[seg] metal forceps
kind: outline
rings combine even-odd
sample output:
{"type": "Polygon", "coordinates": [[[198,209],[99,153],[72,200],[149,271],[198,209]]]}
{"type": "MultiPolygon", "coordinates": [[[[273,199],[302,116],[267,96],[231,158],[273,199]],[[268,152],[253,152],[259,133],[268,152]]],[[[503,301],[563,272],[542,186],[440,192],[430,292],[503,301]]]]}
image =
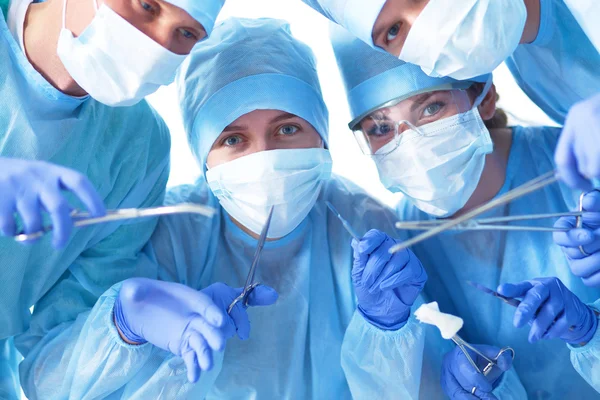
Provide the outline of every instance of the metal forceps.
{"type": "MultiPolygon", "coordinates": [[[[70,214],[74,221],[74,227],[81,227],[123,220],[127,220],[159,216],[165,215],[189,213],[202,215],[207,217],[211,217],[215,214],[215,210],[211,207],[190,203],[180,203],[182,204],[149,208],[136,208],[108,210],[105,216],[101,217],[90,217],[88,212],[75,211],[70,214]]],[[[50,225],[44,227],[39,231],[30,234],[20,233],[13,237],[17,242],[23,242],[38,239],[52,231],[53,227],[50,225]]]]}
{"type": "Polygon", "coordinates": [[[489,374],[494,366],[497,366],[497,362],[504,352],[510,351],[514,360],[515,355],[515,351],[510,347],[505,347],[501,349],[495,357],[491,358],[488,357],[465,341],[459,336],[455,334],[451,339],[459,348],[463,352],[470,364],[474,367],[476,371],[485,376],[489,374]],[[479,356],[488,363],[481,370],[469,353],[468,350],[470,350],[479,356]]]}
{"type": "Polygon", "coordinates": [[[255,253],[252,262],[242,293],[232,301],[227,310],[229,315],[237,303],[242,302],[243,307],[247,307],[248,298],[251,293],[260,283],[254,281],[256,269],[266,240],[274,209],[273,205],[269,212],[267,219],[259,237],[255,253]]]}
{"type": "MultiPolygon", "coordinates": [[[[575,216],[579,221],[583,211],[521,215],[486,218],[469,220],[448,228],[448,230],[458,230],[462,231],[471,230],[492,230],[515,231],[563,232],[571,230],[568,228],[545,227],[533,226],[511,225],[506,225],[507,222],[522,221],[556,218],[567,216],[575,216]]],[[[408,230],[426,230],[443,225],[449,220],[429,220],[427,221],[404,221],[396,223],[396,228],[408,230]]]]}
{"type": "Polygon", "coordinates": [[[474,218],[490,210],[503,205],[528,194],[536,191],[557,181],[556,171],[552,170],[535,178],[495,199],[456,218],[438,221],[408,222],[401,222],[397,223],[397,227],[404,229],[417,229],[426,231],[408,240],[398,244],[390,249],[390,253],[395,253],[436,235],[445,231],[453,229],[477,229],[530,230],[553,231],[565,231],[569,229],[519,226],[493,225],[505,222],[567,216],[581,216],[583,211],[548,214],[539,214],[490,218],[478,220],[474,220],[474,218]]]}
{"type": "Polygon", "coordinates": [[[341,215],[333,205],[328,201],[327,200],[326,204],[332,213],[339,219],[343,226],[346,230],[352,237],[358,241],[360,241],[360,237],[357,232],[353,229],[349,222],[341,216],[341,215]]]}

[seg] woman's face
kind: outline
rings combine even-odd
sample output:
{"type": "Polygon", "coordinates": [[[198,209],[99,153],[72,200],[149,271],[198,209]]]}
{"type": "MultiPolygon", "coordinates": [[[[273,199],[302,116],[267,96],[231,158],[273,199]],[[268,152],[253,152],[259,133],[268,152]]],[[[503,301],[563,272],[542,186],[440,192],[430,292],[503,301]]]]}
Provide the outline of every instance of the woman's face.
{"type": "Polygon", "coordinates": [[[359,131],[354,133],[365,137],[370,153],[374,154],[385,145],[394,140],[399,140],[404,131],[435,122],[469,110],[473,104],[466,90],[445,90],[428,92],[416,95],[402,101],[395,105],[377,110],[362,120],[358,127],[359,131]]]}
{"type": "Polygon", "coordinates": [[[372,34],[373,41],[375,45],[398,57],[401,51],[410,30],[416,19],[420,14],[429,2],[429,0],[387,0],[375,23],[372,34]]]}
{"type": "Polygon", "coordinates": [[[256,110],[242,116],[227,126],[215,141],[207,157],[207,165],[209,169],[247,155],[263,151],[278,149],[298,149],[323,147],[323,142],[318,132],[305,120],[292,114],[276,110],[256,110]]]}
{"type": "Polygon", "coordinates": [[[190,53],[195,44],[206,37],[206,32],[203,26],[182,9],[162,0],[104,0],[99,2],[99,6],[102,2],[160,45],[174,53],[182,55],[190,53]]]}

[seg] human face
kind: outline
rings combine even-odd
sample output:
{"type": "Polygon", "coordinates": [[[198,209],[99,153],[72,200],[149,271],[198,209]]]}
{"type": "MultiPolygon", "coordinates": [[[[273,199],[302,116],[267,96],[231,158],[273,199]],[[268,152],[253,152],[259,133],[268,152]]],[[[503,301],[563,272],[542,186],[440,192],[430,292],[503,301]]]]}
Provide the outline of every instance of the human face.
{"type": "Polygon", "coordinates": [[[412,26],[417,18],[429,2],[429,0],[387,0],[375,23],[372,36],[374,44],[397,57],[399,56],[405,41],[412,26]]]}
{"type": "Polygon", "coordinates": [[[320,136],[310,123],[301,118],[286,112],[275,110],[256,110],[242,116],[227,126],[215,141],[207,157],[207,166],[211,168],[247,155],[263,151],[279,149],[294,149],[317,148],[324,146],[320,136]]]}
{"type": "MultiPolygon", "coordinates": [[[[423,93],[410,97],[392,106],[379,109],[363,119],[358,125],[354,133],[364,153],[371,155],[375,154],[390,142],[395,141],[396,145],[401,145],[403,132],[410,130],[418,132],[420,127],[466,111],[471,108],[471,100],[466,90],[442,90],[423,93]]],[[[394,149],[387,146],[390,151],[394,149]]]]}
{"type": "Polygon", "coordinates": [[[102,0],[105,4],[122,17],[160,45],[174,53],[182,55],[190,53],[195,44],[205,38],[207,34],[203,26],[182,9],[162,0],[102,0]]]}

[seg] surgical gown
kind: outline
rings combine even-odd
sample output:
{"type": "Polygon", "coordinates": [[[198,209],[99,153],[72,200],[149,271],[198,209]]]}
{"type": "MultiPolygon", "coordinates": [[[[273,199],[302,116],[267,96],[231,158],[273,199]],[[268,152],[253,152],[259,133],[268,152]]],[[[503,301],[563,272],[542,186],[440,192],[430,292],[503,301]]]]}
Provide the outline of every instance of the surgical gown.
{"type": "MultiPolygon", "coordinates": [[[[467,284],[468,279],[494,289],[503,282],[517,282],[538,277],[557,276],[585,303],[592,303],[600,298],[600,289],[587,287],[571,273],[566,259],[559,246],[555,245],[551,233],[543,232],[469,231],[463,232],[447,232],[418,244],[412,248],[427,270],[429,278],[423,293],[427,301],[437,301],[442,311],[457,315],[464,319],[464,328],[458,333],[470,343],[512,347],[516,352],[514,367],[529,399],[599,399],[600,381],[598,370],[600,366],[600,331],[587,345],[573,351],[561,340],[542,340],[534,344],[528,343],[528,328],[516,329],[512,323],[515,309],[494,297],[483,294],[467,284]],[[594,388],[583,379],[594,377],[594,388]]],[[[533,127],[529,128],[515,127],[508,162],[505,182],[496,197],[554,168],[553,161],[554,148],[560,132],[558,128],[533,127]]],[[[556,183],[490,212],[482,217],[561,212],[577,209],[578,193],[556,183]]],[[[440,336],[427,334],[424,364],[439,364],[432,371],[439,372],[440,356],[432,350],[439,347],[440,336]]],[[[403,200],[397,208],[401,220],[428,220],[433,218],[403,200]]],[[[536,226],[552,226],[554,219],[518,223],[536,226]]],[[[525,398],[506,394],[501,386],[495,393],[500,399],[525,398]]],[[[421,384],[422,389],[431,383],[423,380],[421,384]]],[[[432,379],[439,383],[439,376],[432,379]]]]}
{"type": "MultiPolygon", "coordinates": [[[[46,161],[68,167],[85,174],[91,181],[109,208],[154,206],[162,203],[169,170],[169,132],[163,121],[145,102],[131,108],[109,108],[89,98],[75,98],[64,94],[53,87],[33,68],[8,29],[4,15],[0,12],[0,156],[46,161]]],[[[0,294],[0,339],[20,334],[33,325],[26,342],[21,341],[20,350],[25,354],[44,332],[61,323],[63,318],[71,318],[64,309],[36,309],[32,318],[30,307],[39,302],[50,289],[67,275],[72,276],[72,286],[81,288],[77,300],[92,302],[115,283],[129,276],[135,269],[137,255],[149,238],[156,223],[154,219],[135,224],[125,225],[112,224],[74,230],[72,237],[65,249],[57,251],[51,247],[51,234],[28,246],[20,245],[10,238],[0,238],[0,280],[2,287],[0,294]]],[[[82,208],[81,204],[71,198],[73,207],[82,208]]]]}
{"type": "MultiPolygon", "coordinates": [[[[574,103],[588,98],[600,92],[600,50],[593,45],[563,0],[540,0],[540,25],[538,34],[533,43],[519,45],[515,51],[505,62],[518,84],[533,102],[537,105],[552,119],[562,125],[570,108],[574,103]]],[[[597,27],[598,16],[589,16],[593,25],[597,27]]]]}
{"type": "MultiPolygon", "coordinates": [[[[98,398],[139,399],[207,398],[212,399],[341,399],[356,398],[403,399],[417,396],[421,370],[423,337],[422,328],[412,317],[400,331],[382,331],[369,324],[357,312],[351,276],[353,260],[350,237],[337,218],[328,211],[325,201],[331,201],[359,233],[372,228],[393,232],[394,213],[370,198],[354,185],[335,178],[324,184],[318,201],[305,220],[291,233],[281,240],[266,242],[257,271],[257,280],[276,288],[280,297],[274,306],[248,309],[252,329],[249,340],[230,339],[223,354],[218,352],[214,370],[203,374],[196,385],[187,383],[185,368],[181,359],[151,345],[129,346],[120,339],[112,321],[112,309],[119,285],[109,290],[92,310],[81,315],[74,324],[57,328],[52,338],[36,347],[35,352],[44,355],[45,363],[25,360],[22,368],[25,391],[32,399],[43,398],[40,394],[51,390],[59,398],[84,399],[98,398]]],[[[195,186],[180,186],[167,196],[167,203],[190,202],[215,206],[220,211],[212,219],[196,216],[171,216],[162,218],[146,251],[160,266],[156,272],[161,280],[178,282],[200,289],[218,281],[239,288],[246,279],[257,242],[233,223],[202,180],[195,186]]]]}

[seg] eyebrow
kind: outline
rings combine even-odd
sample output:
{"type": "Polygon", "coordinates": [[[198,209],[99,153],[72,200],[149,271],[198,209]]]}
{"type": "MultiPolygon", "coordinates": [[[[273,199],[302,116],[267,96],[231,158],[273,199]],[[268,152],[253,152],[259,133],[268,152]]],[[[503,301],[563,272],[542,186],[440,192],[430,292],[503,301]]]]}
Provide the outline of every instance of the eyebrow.
{"type": "Polygon", "coordinates": [[[241,131],[243,131],[248,130],[248,126],[244,125],[230,125],[226,127],[225,127],[222,132],[241,131]]]}
{"type": "Polygon", "coordinates": [[[425,103],[430,97],[434,95],[434,92],[427,92],[429,93],[424,93],[420,95],[417,95],[412,104],[410,110],[412,112],[425,103]]]}
{"type": "Polygon", "coordinates": [[[274,118],[269,121],[269,124],[273,124],[281,121],[295,118],[299,118],[295,115],[290,113],[284,113],[274,118]]]}
{"type": "Polygon", "coordinates": [[[391,121],[391,119],[388,115],[387,113],[379,113],[381,114],[373,115],[371,116],[371,120],[375,123],[377,123],[383,121],[391,121]]]}

